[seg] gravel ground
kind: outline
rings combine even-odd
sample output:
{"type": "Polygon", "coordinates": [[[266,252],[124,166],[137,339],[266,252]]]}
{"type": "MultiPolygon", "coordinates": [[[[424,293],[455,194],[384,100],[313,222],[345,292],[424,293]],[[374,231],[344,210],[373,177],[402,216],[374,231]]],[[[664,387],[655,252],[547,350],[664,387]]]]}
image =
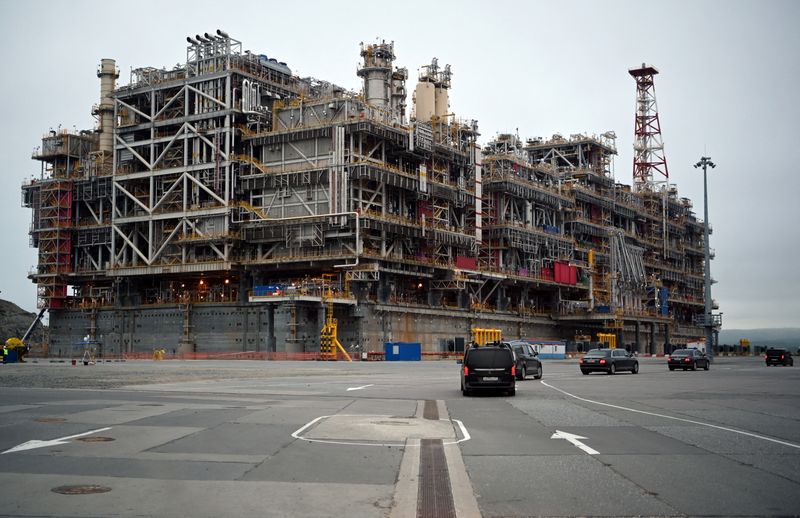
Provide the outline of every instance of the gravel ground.
{"type": "Polygon", "coordinates": [[[115,362],[106,362],[85,366],[80,361],[73,367],[69,361],[62,363],[45,359],[29,359],[24,363],[0,365],[0,387],[111,389],[132,385],[224,379],[257,379],[332,375],[364,374],[359,362],[348,364],[341,362],[320,365],[317,361],[312,369],[305,368],[309,362],[240,360],[232,361],[200,360],[133,361],[115,362]]]}

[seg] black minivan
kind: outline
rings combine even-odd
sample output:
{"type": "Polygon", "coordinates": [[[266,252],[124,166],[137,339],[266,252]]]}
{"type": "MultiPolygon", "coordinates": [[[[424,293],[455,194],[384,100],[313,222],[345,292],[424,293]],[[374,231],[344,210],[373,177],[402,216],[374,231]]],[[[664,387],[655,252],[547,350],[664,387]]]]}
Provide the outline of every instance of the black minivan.
{"type": "Polygon", "coordinates": [[[470,347],[464,353],[461,372],[461,386],[462,394],[466,396],[474,392],[487,390],[504,391],[513,397],[516,392],[516,362],[512,350],[506,345],[497,345],[470,347]]]}

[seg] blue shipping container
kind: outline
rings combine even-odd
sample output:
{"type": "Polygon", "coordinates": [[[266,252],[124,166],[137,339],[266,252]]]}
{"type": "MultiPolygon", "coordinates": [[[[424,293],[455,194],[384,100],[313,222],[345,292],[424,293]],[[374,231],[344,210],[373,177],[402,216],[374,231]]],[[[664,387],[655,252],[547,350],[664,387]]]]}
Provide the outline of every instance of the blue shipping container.
{"type": "Polygon", "coordinates": [[[421,361],[421,343],[395,342],[388,342],[384,344],[385,348],[385,361],[421,361]]]}

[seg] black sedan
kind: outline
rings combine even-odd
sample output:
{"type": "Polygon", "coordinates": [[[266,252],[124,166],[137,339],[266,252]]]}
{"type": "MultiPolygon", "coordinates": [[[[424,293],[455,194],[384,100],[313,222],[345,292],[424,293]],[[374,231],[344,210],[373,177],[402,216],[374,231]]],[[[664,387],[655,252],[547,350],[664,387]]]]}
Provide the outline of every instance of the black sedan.
{"type": "Polygon", "coordinates": [[[697,370],[700,366],[705,370],[709,370],[710,366],[710,360],[708,356],[700,350],[694,349],[679,349],[672,352],[668,359],[668,367],[671,372],[676,369],[691,370],[697,370]]]}
{"type": "Polygon", "coordinates": [[[603,371],[610,375],[622,370],[628,370],[634,374],[637,374],[639,370],[639,364],[637,359],[630,353],[622,349],[590,349],[580,361],[580,369],[583,375],[587,375],[591,372],[596,371],[603,371]]]}

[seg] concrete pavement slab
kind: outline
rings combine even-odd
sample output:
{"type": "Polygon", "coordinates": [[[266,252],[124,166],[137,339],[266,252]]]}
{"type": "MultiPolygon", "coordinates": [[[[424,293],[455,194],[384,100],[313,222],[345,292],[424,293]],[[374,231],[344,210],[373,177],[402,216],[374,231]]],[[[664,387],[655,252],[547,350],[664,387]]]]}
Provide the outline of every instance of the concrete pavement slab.
{"type": "Polygon", "coordinates": [[[685,515],[741,516],[763,516],[796,515],[800,510],[800,492],[796,483],[762,471],[756,472],[736,461],[711,454],[679,456],[627,455],[611,456],[607,458],[615,470],[650,491],[685,515]]]}
{"type": "Polygon", "coordinates": [[[269,455],[273,454],[292,441],[291,433],[297,428],[292,424],[253,424],[225,423],[214,428],[206,429],[152,449],[149,451],[168,453],[209,453],[247,455],[269,455]]]}
{"type": "Polygon", "coordinates": [[[591,456],[582,453],[575,456],[463,456],[483,516],[671,516],[677,514],[674,508],[643,490],[632,482],[610,470],[591,456]]]}
{"type": "MultiPolygon", "coordinates": [[[[216,518],[227,516],[246,518],[280,517],[311,518],[337,517],[360,518],[382,518],[388,516],[388,509],[391,505],[393,485],[325,483],[247,482],[202,481],[187,482],[179,480],[28,475],[26,484],[11,494],[4,495],[4,511],[15,516],[45,516],[58,518],[87,517],[128,517],[132,516],[170,518],[216,518]],[[113,490],[102,494],[67,496],[50,492],[52,488],[64,484],[105,484],[113,490]]],[[[0,486],[8,487],[14,475],[0,474],[0,486]]]]}
{"type": "Polygon", "coordinates": [[[297,441],[281,450],[247,473],[242,479],[246,481],[267,481],[362,484],[387,484],[392,485],[396,482],[403,453],[403,447],[369,446],[355,446],[297,441]]]}

